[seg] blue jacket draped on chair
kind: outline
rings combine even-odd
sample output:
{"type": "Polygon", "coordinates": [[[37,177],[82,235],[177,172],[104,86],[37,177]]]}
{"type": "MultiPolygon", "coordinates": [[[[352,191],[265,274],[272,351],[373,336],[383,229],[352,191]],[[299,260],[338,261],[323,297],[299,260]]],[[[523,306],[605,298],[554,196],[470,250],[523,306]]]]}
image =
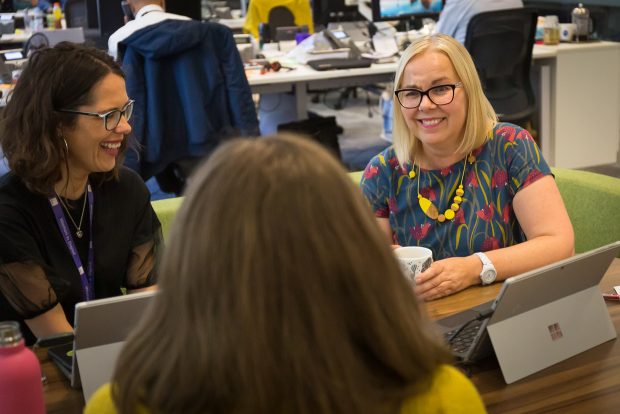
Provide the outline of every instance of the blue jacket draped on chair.
{"type": "Polygon", "coordinates": [[[126,165],[140,173],[145,180],[162,171],[168,164],[187,157],[202,157],[208,154],[221,142],[232,137],[258,135],[258,120],[243,66],[231,31],[221,24],[192,21],[166,20],[161,23],[142,29],[119,44],[119,54],[126,76],[127,94],[136,101],[132,121],[133,133],[141,147],[139,156],[135,151],[128,151],[126,165]]]}

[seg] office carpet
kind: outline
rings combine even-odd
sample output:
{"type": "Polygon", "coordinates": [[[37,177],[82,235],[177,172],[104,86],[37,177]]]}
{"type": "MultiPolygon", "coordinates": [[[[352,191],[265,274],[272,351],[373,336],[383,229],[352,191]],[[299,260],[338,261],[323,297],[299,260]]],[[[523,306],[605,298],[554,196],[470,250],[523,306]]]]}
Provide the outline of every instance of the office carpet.
{"type": "Polygon", "coordinates": [[[388,146],[391,143],[381,138],[383,121],[379,106],[379,95],[375,93],[366,91],[358,88],[358,97],[351,96],[342,102],[342,109],[335,109],[339,99],[339,91],[332,91],[318,95],[319,102],[310,102],[308,110],[322,116],[335,116],[338,124],[343,128],[343,133],[339,137],[339,142],[344,165],[351,171],[358,171],[364,169],[369,160],[388,146]]]}

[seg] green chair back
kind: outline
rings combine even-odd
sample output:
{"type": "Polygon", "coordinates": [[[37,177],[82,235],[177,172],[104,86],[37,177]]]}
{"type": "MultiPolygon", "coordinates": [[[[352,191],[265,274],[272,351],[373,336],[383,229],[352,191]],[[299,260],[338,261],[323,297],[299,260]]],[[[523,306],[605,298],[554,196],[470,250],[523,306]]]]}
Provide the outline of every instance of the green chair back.
{"type": "Polygon", "coordinates": [[[175,197],[177,198],[172,198],[154,201],[152,203],[153,208],[159,219],[162,227],[162,233],[165,241],[167,240],[169,231],[177,211],[183,201],[183,197],[175,197]]]}
{"type": "Polygon", "coordinates": [[[557,168],[552,168],[553,172],[575,232],[575,252],[580,253],[620,240],[620,217],[618,208],[620,204],[620,179],[600,174],[585,171],[557,168]]]}

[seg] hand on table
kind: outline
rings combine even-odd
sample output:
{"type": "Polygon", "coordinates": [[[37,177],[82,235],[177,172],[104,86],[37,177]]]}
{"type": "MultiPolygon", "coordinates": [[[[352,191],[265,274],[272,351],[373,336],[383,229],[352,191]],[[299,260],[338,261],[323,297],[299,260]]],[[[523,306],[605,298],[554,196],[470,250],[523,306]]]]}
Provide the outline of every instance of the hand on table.
{"type": "Polygon", "coordinates": [[[416,276],[416,280],[415,293],[422,299],[428,301],[440,298],[460,291],[479,282],[479,276],[472,277],[475,270],[471,267],[477,263],[472,262],[471,257],[453,257],[433,262],[430,268],[416,276]]]}

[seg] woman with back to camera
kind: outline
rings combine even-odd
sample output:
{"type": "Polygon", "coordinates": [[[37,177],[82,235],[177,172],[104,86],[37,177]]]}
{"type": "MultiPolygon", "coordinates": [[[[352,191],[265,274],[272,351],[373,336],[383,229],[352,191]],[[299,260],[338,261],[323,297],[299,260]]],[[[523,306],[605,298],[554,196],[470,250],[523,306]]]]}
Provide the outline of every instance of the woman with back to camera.
{"type": "Polygon", "coordinates": [[[359,190],[334,158],[313,142],[280,135],[259,140],[236,141],[222,145],[194,175],[173,226],[160,269],[159,292],[135,333],[129,337],[118,361],[111,391],[108,385],[99,390],[88,403],[85,413],[357,413],[477,413],[486,412],[474,387],[460,372],[446,364],[450,357],[435,338],[359,190]]]}
{"type": "Polygon", "coordinates": [[[12,171],[0,179],[0,320],[18,320],[29,344],[39,337],[71,331],[75,304],[81,301],[122,294],[121,288],[136,290],[149,287],[154,283],[154,257],[161,238],[160,224],[150,204],[150,195],[140,177],[121,166],[131,128],[128,123],[134,103],[126,95],[123,74],[119,66],[102,50],[62,42],[55,47],[38,52],[29,59],[3,112],[0,124],[0,142],[12,171]]]}
{"type": "Polygon", "coordinates": [[[508,123],[498,123],[495,112],[483,92],[473,61],[464,46],[449,36],[441,34],[417,38],[402,55],[395,77],[393,145],[371,160],[364,172],[361,186],[387,239],[395,245],[420,245],[432,249],[435,261],[431,267],[417,277],[415,291],[427,301],[454,293],[476,284],[488,284],[550,263],[572,255],[574,248],[573,230],[561,197],[550,170],[540,151],[527,130],[508,123]]]}

